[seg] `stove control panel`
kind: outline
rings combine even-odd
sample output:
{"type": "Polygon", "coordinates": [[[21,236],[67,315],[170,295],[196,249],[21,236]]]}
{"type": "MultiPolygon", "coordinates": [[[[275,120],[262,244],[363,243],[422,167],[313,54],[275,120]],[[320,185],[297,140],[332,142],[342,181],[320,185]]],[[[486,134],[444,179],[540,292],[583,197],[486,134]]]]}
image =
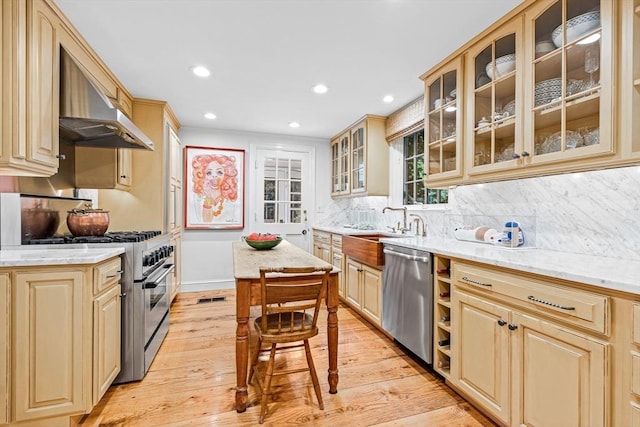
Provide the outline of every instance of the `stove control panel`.
{"type": "Polygon", "coordinates": [[[159,262],[171,256],[174,251],[174,247],[170,245],[164,245],[144,254],[142,262],[144,267],[153,266],[159,262]]]}

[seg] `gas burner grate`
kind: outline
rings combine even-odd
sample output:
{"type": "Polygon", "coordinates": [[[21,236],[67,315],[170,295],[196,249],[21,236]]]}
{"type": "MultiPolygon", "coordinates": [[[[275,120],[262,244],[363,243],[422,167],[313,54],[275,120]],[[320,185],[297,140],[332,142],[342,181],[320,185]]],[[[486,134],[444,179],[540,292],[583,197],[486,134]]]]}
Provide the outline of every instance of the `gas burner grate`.
{"type": "Polygon", "coordinates": [[[102,236],[72,236],[74,235],[55,236],[51,238],[26,240],[22,244],[29,245],[67,244],[80,243],[117,243],[140,242],[151,239],[162,234],[161,231],[154,230],[152,231],[130,231],[110,232],[106,233],[102,236]]]}

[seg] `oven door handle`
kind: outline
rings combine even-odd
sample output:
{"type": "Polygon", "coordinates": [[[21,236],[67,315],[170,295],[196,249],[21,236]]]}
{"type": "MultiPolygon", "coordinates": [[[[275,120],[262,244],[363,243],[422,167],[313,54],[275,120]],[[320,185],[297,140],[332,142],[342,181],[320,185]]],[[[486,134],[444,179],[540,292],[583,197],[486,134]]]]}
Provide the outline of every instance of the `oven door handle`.
{"type": "Polygon", "coordinates": [[[154,278],[154,280],[148,280],[143,283],[143,289],[151,289],[155,288],[164,281],[165,277],[176,268],[174,264],[169,264],[162,267],[162,270],[157,278],[154,278]]]}

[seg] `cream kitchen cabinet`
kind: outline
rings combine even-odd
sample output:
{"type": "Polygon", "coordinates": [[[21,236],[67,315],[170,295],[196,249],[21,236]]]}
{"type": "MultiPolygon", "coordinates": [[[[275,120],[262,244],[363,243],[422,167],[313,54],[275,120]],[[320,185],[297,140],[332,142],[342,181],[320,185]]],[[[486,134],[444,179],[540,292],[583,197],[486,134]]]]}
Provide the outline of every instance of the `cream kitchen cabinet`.
{"type": "Polygon", "coordinates": [[[0,305],[4,305],[6,310],[0,325],[0,331],[6,338],[3,342],[0,359],[4,362],[0,368],[6,370],[0,390],[0,420],[11,425],[46,423],[58,425],[68,424],[68,416],[89,412],[102,396],[120,370],[120,296],[121,258],[116,257],[94,265],[72,265],[5,268],[0,274],[0,305]]]}
{"type": "Polygon", "coordinates": [[[350,193],[350,176],[349,155],[351,136],[350,131],[347,131],[331,140],[331,174],[332,180],[331,193],[333,197],[347,195],[350,193]]]}
{"type": "Polygon", "coordinates": [[[132,154],[131,149],[117,148],[100,148],[76,147],[75,152],[75,184],[76,188],[110,189],[116,189],[128,191],[132,185],[132,154]]]}
{"type": "Polygon", "coordinates": [[[434,187],[548,175],[638,164],[640,160],[640,125],[633,120],[640,108],[640,76],[638,72],[640,21],[640,6],[637,0],[527,0],[423,75],[426,106],[425,129],[429,144],[429,164],[425,184],[434,187]],[[464,84],[453,84],[453,71],[464,84]],[[464,106],[464,115],[454,111],[457,106],[464,106]],[[487,76],[493,67],[500,75],[487,76]]]}
{"type": "Polygon", "coordinates": [[[62,29],[62,22],[54,8],[45,0],[8,0],[1,3],[2,37],[2,120],[0,164],[0,174],[7,175],[49,176],[57,173],[59,150],[58,122],[59,100],[59,40],[62,29]]]}
{"type": "Polygon", "coordinates": [[[446,379],[450,379],[451,351],[450,341],[451,337],[451,288],[452,288],[450,271],[451,263],[451,259],[447,257],[439,255],[434,255],[434,269],[433,273],[434,281],[434,299],[435,303],[434,312],[434,359],[433,368],[446,379]]]}
{"type": "Polygon", "coordinates": [[[332,196],[388,196],[388,154],[389,148],[385,138],[385,124],[386,118],[381,116],[366,115],[346,130],[342,131],[331,140],[332,184],[332,196]],[[346,158],[344,152],[349,153],[346,158]]]}
{"type": "Polygon", "coordinates": [[[346,271],[344,276],[346,284],[346,302],[375,325],[381,328],[382,300],[382,271],[359,262],[347,256],[345,261],[346,267],[346,271]]]}
{"type": "Polygon", "coordinates": [[[332,262],[331,247],[331,240],[332,236],[331,233],[319,230],[313,230],[313,255],[325,261],[330,263],[332,262]]]}
{"type": "Polygon", "coordinates": [[[619,3],[621,22],[621,40],[625,41],[619,44],[621,50],[619,63],[621,76],[618,95],[621,103],[619,110],[620,118],[619,122],[620,128],[619,136],[623,152],[621,156],[636,165],[640,157],[640,123],[637,119],[640,115],[640,67],[637,66],[640,62],[640,0],[624,0],[619,3]]]}
{"type": "Polygon", "coordinates": [[[175,267],[171,274],[169,281],[170,285],[170,301],[173,301],[179,292],[181,287],[181,248],[182,236],[180,232],[172,234],[171,243],[174,251],[172,256],[174,261],[175,267]]]}
{"type": "Polygon", "coordinates": [[[82,413],[86,408],[85,388],[88,364],[86,359],[87,351],[85,335],[85,304],[84,289],[87,279],[85,271],[80,267],[45,269],[37,271],[17,271],[12,278],[14,332],[11,348],[14,359],[12,382],[14,390],[12,402],[14,421],[23,421],[82,413]]]}
{"type": "Polygon", "coordinates": [[[121,370],[121,287],[120,282],[122,271],[121,259],[118,257],[100,264],[93,268],[93,327],[92,396],[91,407],[96,405],[113,382],[121,370]]]}
{"type": "Polygon", "coordinates": [[[608,403],[609,399],[610,345],[606,337],[610,332],[610,300],[607,296],[565,287],[545,280],[522,277],[516,274],[487,267],[455,262],[453,268],[451,359],[451,383],[467,397],[471,399],[496,420],[507,425],[553,425],[572,426],[609,424],[608,403]]]}
{"type": "Polygon", "coordinates": [[[486,172],[515,167],[514,154],[523,152],[522,141],[522,92],[516,89],[522,86],[524,56],[523,41],[523,17],[517,17],[513,21],[503,25],[468,52],[465,70],[469,101],[466,106],[465,140],[470,142],[465,157],[465,169],[470,176],[486,172]]]}
{"type": "Polygon", "coordinates": [[[63,161],[60,152],[59,138],[60,72],[60,47],[64,48],[111,101],[116,104],[127,114],[131,115],[131,95],[118,81],[59,9],[53,0],[5,0],[0,7],[2,26],[2,54],[3,69],[0,73],[2,97],[2,119],[0,165],[0,175],[52,176],[58,171],[59,161],[63,161]]]}
{"type": "Polygon", "coordinates": [[[172,180],[170,167],[171,155],[170,127],[176,135],[181,126],[167,102],[134,98],[133,104],[133,120],[138,128],[154,142],[154,150],[131,150],[132,161],[133,184],[129,190],[130,196],[127,200],[127,204],[123,207],[121,193],[110,191],[100,191],[99,198],[101,205],[109,208],[111,216],[110,228],[130,230],[162,230],[166,232],[178,230],[177,226],[182,224],[182,188],[171,184],[172,180]],[[131,212],[144,212],[144,215],[131,215],[131,212]]]}
{"type": "Polygon", "coordinates": [[[425,101],[426,107],[425,130],[425,138],[427,142],[428,164],[425,173],[426,180],[429,185],[461,178],[463,173],[462,152],[462,118],[461,109],[464,105],[464,97],[462,77],[462,57],[458,57],[427,74],[421,76],[425,85],[425,101]]]}
{"type": "Polygon", "coordinates": [[[11,378],[10,374],[11,348],[9,344],[11,341],[11,306],[10,277],[8,273],[0,273],[0,342],[5,343],[5,347],[0,345],[0,424],[5,424],[9,422],[11,415],[10,408],[11,378]]]}
{"type": "Polygon", "coordinates": [[[172,233],[180,233],[182,229],[182,215],[183,175],[182,166],[183,168],[183,157],[182,144],[175,131],[171,126],[167,124],[167,128],[169,145],[169,180],[168,184],[169,190],[169,223],[168,230],[172,233]]]}

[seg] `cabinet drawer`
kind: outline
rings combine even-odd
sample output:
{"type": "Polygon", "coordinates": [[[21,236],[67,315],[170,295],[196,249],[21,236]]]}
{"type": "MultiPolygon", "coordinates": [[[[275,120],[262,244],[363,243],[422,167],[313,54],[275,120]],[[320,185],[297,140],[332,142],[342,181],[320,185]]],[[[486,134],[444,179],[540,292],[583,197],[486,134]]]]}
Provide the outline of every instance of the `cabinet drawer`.
{"type": "Polygon", "coordinates": [[[601,333],[608,333],[609,316],[607,315],[609,303],[609,298],[605,296],[556,284],[550,284],[547,280],[541,279],[524,278],[516,274],[475,266],[459,263],[454,263],[454,275],[457,286],[493,294],[503,300],[505,298],[521,307],[559,319],[601,333]]]}
{"type": "Polygon", "coordinates": [[[331,245],[331,235],[330,233],[316,230],[314,230],[313,234],[313,238],[315,243],[323,243],[329,245],[331,245]]]}
{"type": "Polygon", "coordinates": [[[94,287],[93,292],[94,296],[99,294],[104,290],[119,282],[122,273],[121,258],[118,257],[107,261],[94,267],[93,277],[94,287]]]}
{"type": "Polygon", "coordinates": [[[332,246],[333,248],[341,250],[342,248],[342,235],[336,234],[332,234],[331,237],[332,246]]]}

